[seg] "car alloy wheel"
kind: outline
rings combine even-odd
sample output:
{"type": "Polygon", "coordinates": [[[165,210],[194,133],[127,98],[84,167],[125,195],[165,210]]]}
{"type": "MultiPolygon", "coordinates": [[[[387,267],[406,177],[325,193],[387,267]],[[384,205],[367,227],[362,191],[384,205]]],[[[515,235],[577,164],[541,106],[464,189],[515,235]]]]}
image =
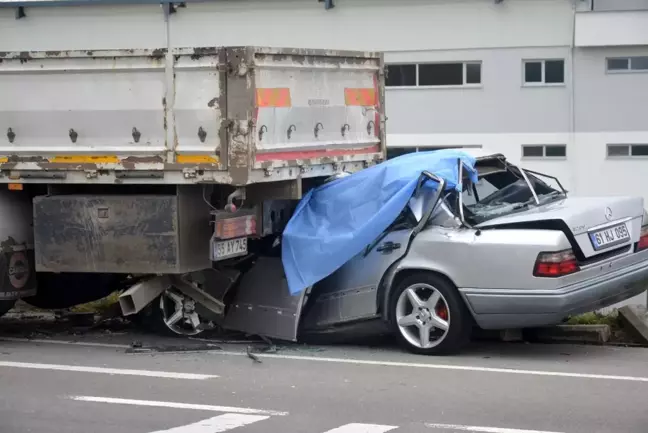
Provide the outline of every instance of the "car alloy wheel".
{"type": "Polygon", "coordinates": [[[388,320],[394,333],[401,344],[408,350],[414,353],[429,355],[444,355],[458,352],[469,340],[473,323],[472,318],[457,288],[445,278],[435,273],[421,271],[413,273],[402,279],[390,293],[389,312],[388,320]]]}
{"type": "Polygon", "coordinates": [[[450,327],[450,317],[447,302],[441,293],[431,285],[423,283],[418,283],[408,287],[399,295],[396,307],[396,321],[401,335],[412,345],[421,349],[429,349],[441,343],[446,336],[450,327]]]}
{"type": "Polygon", "coordinates": [[[204,319],[199,313],[197,309],[197,303],[192,299],[174,287],[170,287],[163,292],[159,298],[159,307],[161,314],[161,319],[168,330],[175,334],[187,336],[194,336],[202,332],[209,325],[209,321],[204,319]]]}

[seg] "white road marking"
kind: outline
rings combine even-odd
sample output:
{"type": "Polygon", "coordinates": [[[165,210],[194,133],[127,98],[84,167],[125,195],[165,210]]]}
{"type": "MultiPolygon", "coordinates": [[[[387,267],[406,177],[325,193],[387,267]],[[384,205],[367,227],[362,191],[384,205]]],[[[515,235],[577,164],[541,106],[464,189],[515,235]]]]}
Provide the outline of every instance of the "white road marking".
{"type": "Polygon", "coordinates": [[[128,399],[103,397],[85,396],[71,396],[70,398],[77,401],[130,405],[154,407],[158,407],[207,411],[235,413],[240,414],[276,416],[283,416],[288,415],[288,412],[284,412],[247,408],[198,404],[144,400],[128,399]]]}
{"type": "Polygon", "coordinates": [[[459,431],[466,431],[476,433],[561,433],[559,432],[540,431],[534,430],[516,429],[504,428],[488,427],[472,426],[462,425],[442,424],[438,424],[426,424],[426,426],[432,428],[437,429],[441,429],[459,431]]]}
{"type": "Polygon", "coordinates": [[[393,426],[372,424],[350,423],[325,432],[326,433],[384,433],[398,428],[397,426],[393,426]]]}
{"type": "MultiPolygon", "coordinates": [[[[547,376],[573,378],[642,382],[648,383],[648,377],[581,373],[503,368],[486,367],[462,365],[449,365],[441,364],[366,360],[358,359],[304,356],[294,355],[262,354],[255,354],[260,358],[269,358],[336,363],[393,367],[422,368],[482,372],[525,375],[547,376]]],[[[54,344],[88,346],[123,348],[130,348],[126,345],[75,342],[60,340],[36,340],[0,337],[0,340],[45,343],[54,344]]],[[[247,356],[245,352],[240,352],[216,350],[200,351],[198,352],[230,356],[247,356]]]]}
{"type": "Polygon", "coordinates": [[[268,419],[269,416],[250,415],[238,414],[224,414],[195,423],[166,430],[160,430],[151,433],[213,433],[224,432],[235,428],[240,427],[264,420],[268,419]]]}
{"type": "MultiPolygon", "coordinates": [[[[366,360],[358,359],[304,356],[296,355],[260,354],[255,355],[262,359],[267,358],[335,363],[395,367],[420,368],[447,370],[469,371],[478,372],[499,373],[525,375],[548,376],[572,378],[594,379],[639,382],[644,382],[648,383],[648,377],[580,373],[504,368],[482,367],[477,366],[424,363],[418,363],[387,361],[366,360]]],[[[246,354],[241,352],[223,351],[209,351],[210,354],[218,355],[237,356],[246,356],[246,354]]]]}
{"type": "Polygon", "coordinates": [[[0,367],[6,367],[34,369],[79,372],[118,375],[125,375],[175,379],[196,380],[203,380],[220,377],[215,375],[158,371],[111,368],[82,366],[70,365],[47,364],[18,362],[4,361],[0,361],[0,367]]]}

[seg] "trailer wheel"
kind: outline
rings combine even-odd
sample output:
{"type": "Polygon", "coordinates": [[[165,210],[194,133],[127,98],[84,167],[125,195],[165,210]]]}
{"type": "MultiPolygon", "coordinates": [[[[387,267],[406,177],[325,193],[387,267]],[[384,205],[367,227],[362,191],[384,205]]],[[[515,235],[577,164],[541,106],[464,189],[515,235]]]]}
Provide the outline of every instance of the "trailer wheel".
{"type": "Polygon", "coordinates": [[[139,314],[141,323],[152,331],[161,334],[171,336],[195,336],[211,328],[211,322],[203,317],[200,312],[200,307],[198,303],[174,287],[170,287],[163,292],[159,297],[154,300],[139,314]]]}
{"type": "Polygon", "coordinates": [[[0,303],[0,317],[1,317],[5,314],[12,309],[16,302],[16,300],[1,300],[0,303]]]}

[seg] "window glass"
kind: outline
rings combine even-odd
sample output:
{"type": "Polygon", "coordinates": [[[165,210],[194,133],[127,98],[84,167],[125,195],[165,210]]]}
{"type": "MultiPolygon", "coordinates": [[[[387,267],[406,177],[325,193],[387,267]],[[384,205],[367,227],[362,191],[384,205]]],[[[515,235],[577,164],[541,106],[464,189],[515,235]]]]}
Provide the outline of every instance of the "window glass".
{"type": "Polygon", "coordinates": [[[524,157],[543,157],[544,155],[543,150],[543,146],[523,146],[523,150],[522,155],[524,157]]]}
{"type": "Polygon", "coordinates": [[[545,62],[545,83],[564,83],[564,60],[549,60],[545,62]]]}
{"type": "Polygon", "coordinates": [[[481,84],[481,63],[466,63],[466,84],[481,84]]]}
{"type": "Polygon", "coordinates": [[[631,69],[634,70],[639,70],[648,71],[648,56],[644,56],[646,57],[633,57],[631,60],[631,69]]]}
{"type": "Polygon", "coordinates": [[[648,156],[648,144],[638,144],[636,145],[632,145],[631,152],[632,150],[632,156],[648,156]]]}
{"type": "Polygon", "coordinates": [[[435,86],[458,85],[463,85],[463,63],[440,63],[436,64],[419,64],[419,86],[435,86]]]}
{"type": "Polygon", "coordinates": [[[612,71],[625,70],[629,69],[629,59],[627,58],[611,58],[607,59],[607,69],[612,71]]]}
{"type": "Polygon", "coordinates": [[[614,157],[615,156],[628,156],[630,152],[630,150],[629,145],[617,145],[611,144],[607,146],[608,154],[608,156],[614,157]]]}
{"type": "Polygon", "coordinates": [[[542,83],[542,62],[526,62],[524,66],[525,69],[524,74],[526,83],[542,83]]]}
{"type": "Polygon", "coordinates": [[[405,65],[387,65],[387,69],[386,86],[394,87],[401,86],[416,86],[416,65],[412,64],[407,64],[405,65]]]}
{"type": "Polygon", "coordinates": [[[548,157],[566,157],[566,146],[562,145],[548,145],[546,146],[545,147],[545,156],[548,157]]]}

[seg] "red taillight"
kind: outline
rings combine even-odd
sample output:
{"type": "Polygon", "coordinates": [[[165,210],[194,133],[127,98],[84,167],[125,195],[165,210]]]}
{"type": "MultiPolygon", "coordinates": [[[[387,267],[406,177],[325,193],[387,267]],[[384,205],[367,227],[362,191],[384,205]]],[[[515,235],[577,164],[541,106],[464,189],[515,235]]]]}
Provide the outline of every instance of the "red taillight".
{"type": "Polygon", "coordinates": [[[244,216],[217,220],[215,224],[215,237],[221,239],[229,239],[250,236],[256,234],[256,218],[253,214],[252,215],[244,216]]]}
{"type": "Polygon", "coordinates": [[[643,250],[648,249],[648,225],[641,227],[640,237],[639,240],[637,244],[636,251],[640,251],[643,250]]]}
{"type": "Polygon", "coordinates": [[[533,275],[537,277],[545,277],[554,278],[559,277],[577,272],[580,270],[577,260],[572,250],[571,249],[552,253],[540,253],[536,261],[533,275]]]}

